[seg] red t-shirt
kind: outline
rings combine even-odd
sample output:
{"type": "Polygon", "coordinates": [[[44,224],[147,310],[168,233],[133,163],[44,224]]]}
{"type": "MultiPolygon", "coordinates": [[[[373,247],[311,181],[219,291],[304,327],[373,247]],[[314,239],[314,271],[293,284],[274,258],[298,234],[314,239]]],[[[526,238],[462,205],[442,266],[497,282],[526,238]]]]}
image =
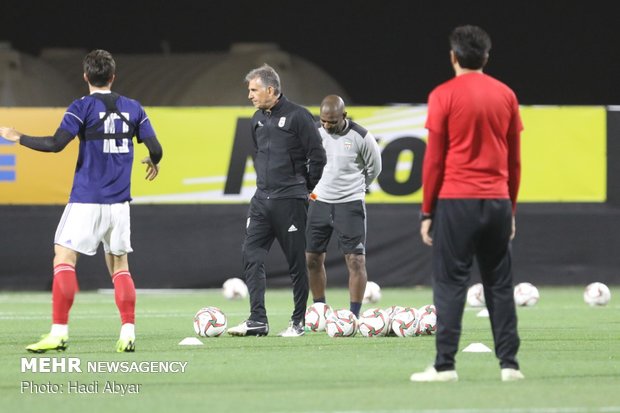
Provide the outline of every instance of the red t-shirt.
{"type": "Polygon", "coordinates": [[[432,213],[438,198],[466,199],[471,198],[510,198],[515,209],[520,179],[520,132],[523,128],[520,117],[517,98],[509,87],[488,75],[478,72],[471,72],[456,77],[438,86],[429,94],[428,111],[426,124],[429,134],[423,167],[423,213],[432,213]]]}

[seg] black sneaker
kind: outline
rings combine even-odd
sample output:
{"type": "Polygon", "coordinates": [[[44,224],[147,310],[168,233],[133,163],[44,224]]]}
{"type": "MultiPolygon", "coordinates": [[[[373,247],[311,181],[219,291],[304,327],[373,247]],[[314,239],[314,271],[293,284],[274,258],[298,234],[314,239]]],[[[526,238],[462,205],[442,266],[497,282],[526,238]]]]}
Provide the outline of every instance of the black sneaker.
{"type": "Polygon", "coordinates": [[[266,336],[269,331],[269,327],[267,323],[251,320],[248,319],[236,326],[228,329],[228,334],[235,336],[266,336]]]}
{"type": "Polygon", "coordinates": [[[299,337],[304,335],[305,333],[304,325],[302,322],[296,323],[294,321],[290,321],[287,329],[278,334],[278,336],[283,337],[299,337]]]}

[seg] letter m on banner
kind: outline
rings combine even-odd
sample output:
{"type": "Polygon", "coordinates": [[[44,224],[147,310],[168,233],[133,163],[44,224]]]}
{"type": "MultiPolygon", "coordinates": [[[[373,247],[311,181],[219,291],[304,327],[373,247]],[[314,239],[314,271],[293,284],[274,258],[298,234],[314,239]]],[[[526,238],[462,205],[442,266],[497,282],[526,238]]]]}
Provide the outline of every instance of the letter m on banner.
{"type": "Polygon", "coordinates": [[[242,187],[248,157],[253,156],[255,151],[253,141],[251,135],[251,119],[245,118],[238,118],[237,122],[232,152],[225,185],[224,194],[240,194],[242,187]]]}

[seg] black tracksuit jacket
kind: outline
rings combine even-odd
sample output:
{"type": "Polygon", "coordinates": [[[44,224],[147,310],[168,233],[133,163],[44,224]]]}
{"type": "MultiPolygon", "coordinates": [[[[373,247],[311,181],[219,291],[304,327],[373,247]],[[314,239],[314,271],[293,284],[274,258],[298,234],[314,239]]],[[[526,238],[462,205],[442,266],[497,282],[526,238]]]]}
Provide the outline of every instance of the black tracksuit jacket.
{"type": "Polygon", "coordinates": [[[321,138],[312,115],[307,109],[286,99],[285,95],[280,95],[278,102],[270,111],[264,110],[258,110],[254,115],[251,122],[253,142],[255,147],[254,166],[257,176],[257,189],[255,196],[260,199],[299,198],[306,198],[318,182],[321,177],[326,161],[326,155],[321,138]]]}

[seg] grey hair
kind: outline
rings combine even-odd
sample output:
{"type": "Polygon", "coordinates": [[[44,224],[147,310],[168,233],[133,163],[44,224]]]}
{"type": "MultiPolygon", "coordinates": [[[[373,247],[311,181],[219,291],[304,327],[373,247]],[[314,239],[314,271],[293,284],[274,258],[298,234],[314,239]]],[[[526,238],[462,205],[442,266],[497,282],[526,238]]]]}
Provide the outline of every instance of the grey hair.
{"type": "Polygon", "coordinates": [[[263,65],[250,71],[245,77],[246,84],[253,80],[259,78],[266,89],[268,87],[273,87],[276,95],[280,94],[281,88],[280,78],[278,74],[272,67],[267,64],[263,64],[263,65]]]}

